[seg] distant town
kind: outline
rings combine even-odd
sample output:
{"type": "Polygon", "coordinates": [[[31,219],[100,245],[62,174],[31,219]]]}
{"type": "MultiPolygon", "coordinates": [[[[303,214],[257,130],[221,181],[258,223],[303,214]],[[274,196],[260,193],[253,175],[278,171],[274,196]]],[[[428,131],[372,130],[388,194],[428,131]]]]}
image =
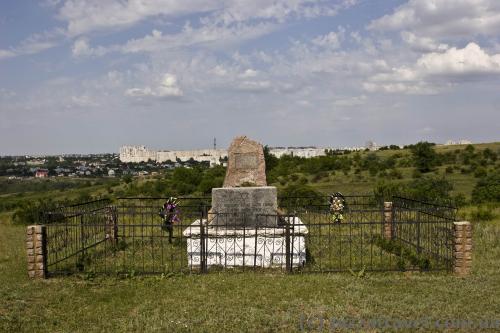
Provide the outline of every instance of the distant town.
{"type": "MultiPolygon", "coordinates": [[[[209,167],[220,165],[225,166],[227,161],[227,149],[218,149],[180,150],[156,150],[150,149],[143,145],[125,146],[119,148],[119,154],[114,153],[106,154],[68,154],[52,156],[0,156],[0,175],[10,179],[27,178],[69,177],[85,177],[89,178],[102,177],[120,177],[125,175],[142,176],[158,173],[162,170],[183,167],[191,168],[197,165],[202,165],[209,167]]],[[[364,146],[340,147],[269,147],[269,153],[279,158],[286,155],[307,158],[322,156],[329,154],[342,154],[357,151],[371,151],[389,149],[399,149],[405,147],[396,145],[380,146],[369,140],[364,146]]],[[[458,145],[471,144],[469,140],[449,140],[443,145],[458,145]]]]}

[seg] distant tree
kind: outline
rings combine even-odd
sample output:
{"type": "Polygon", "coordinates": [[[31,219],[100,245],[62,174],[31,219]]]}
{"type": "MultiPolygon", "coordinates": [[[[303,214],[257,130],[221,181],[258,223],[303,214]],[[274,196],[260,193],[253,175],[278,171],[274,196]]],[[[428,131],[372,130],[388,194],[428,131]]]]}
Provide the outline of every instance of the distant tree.
{"type": "Polygon", "coordinates": [[[195,192],[202,178],[202,170],[198,168],[190,168],[179,167],[174,170],[172,174],[171,180],[171,184],[176,193],[180,195],[185,195],[190,194],[195,192]]]}
{"type": "Polygon", "coordinates": [[[402,195],[403,191],[403,185],[399,183],[395,182],[379,181],[375,186],[373,191],[374,193],[375,199],[376,197],[378,201],[391,201],[393,196],[397,196],[402,195]]]}
{"type": "Polygon", "coordinates": [[[405,190],[408,196],[414,199],[429,202],[448,203],[452,198],[450,193],[453,189],[453,185],[449,181],[444,178],[436,177],[423,177],[412,180],[407,186],[405,190]]]}
{"type": "Polygon", "coordinates": [[[453,186],[450,182],[443,178],[433,177],[421,177],[406,183],[380,181],[382,182],[377,183],[374,189],[374,194],[376,198],[387,201],[391,199],[391,197],[396,195],[418,200],[429,202],[448,204],[452,202],[456,203],[456,198],[451,196],[451,191],[453,190],[453,186]]]}
{"type": "Polygon", "coordinates": [[[494,162],[497,160],[497,154],[490,149],[491,148],[486,148],[483,152],[483,157],[486,159],[490,160],[494,162]]]}
{"type": "Polygon", "coordinates": [[[225,168],[221,166],[216,166],[210,169],[206,169],[198,186],[198,192],[205,194],[210,194],[212,189],[213,188],[222,187],[225,174],[225,168]]]}
{"type": "Polygon", "coordinates": [[[264,155],[266,167],[266,174],[274,168],[274,167],[278,165],[279,161],[279,159],[270,153],[270,148],[266,145],[264,148],[264,155]]]}
{"type": "Polygon", "coordinates": [[[133,179],[131,175],[129,174],[125,174],[122,178],[123,181],[127,184],[129,184],[132,180],[133,179]]]}
{"type": "Polygon", "coordinates": [[[311,187],[307,185],[301,184],[291,184],[279,190],[280,202],[280,207],[284,208],[295,209],[301,206],[316,205],[325,204],[326,200],[321,193],[315,190],[311,187]]]}
{"type": "Polygon", "coordinates": [[[415,166],[419,172],[426,173],[432,171],[433,167],[435,166],[437,161],[437,157],[436,153],[433,148],[433,144],[426,142],[419,142],[418,144],[412,145],[410,149],[413,157],[413,161],[415,166]]]}

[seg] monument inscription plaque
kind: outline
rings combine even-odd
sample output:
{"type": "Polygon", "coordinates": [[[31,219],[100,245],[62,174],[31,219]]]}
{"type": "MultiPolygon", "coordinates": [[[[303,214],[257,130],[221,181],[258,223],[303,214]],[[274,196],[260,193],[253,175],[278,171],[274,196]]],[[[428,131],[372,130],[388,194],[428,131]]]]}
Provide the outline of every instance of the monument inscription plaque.
{"type": "Polygon", "coordinates": [[[224,188],[231,187],[237,187],[249,185],[256,186],[266,186],[265,162],[262,144],[249,139],[245,136],[235,137],[228,150],[228,162],[226,174],[223,186],[224,188]]]}
{"type": "Polygon", "coordinates": [[[249,153],[236,153],[234,154],[235,160],[235,168],[239,170],[244,169],[257,169],[258,167],[258,158],[255,154],[249,153]]]}
{"type": "Polygon", "coordinates": [[[265,187],[251,187],[229,188],[216,188],[212,189],[212,211],[216,216],[210,225],[241,226],[251,227],[258,226],[275,226],[277,223],[276,219],[277,203],[277,192],[276,187],[267,186],[265,187]]]}

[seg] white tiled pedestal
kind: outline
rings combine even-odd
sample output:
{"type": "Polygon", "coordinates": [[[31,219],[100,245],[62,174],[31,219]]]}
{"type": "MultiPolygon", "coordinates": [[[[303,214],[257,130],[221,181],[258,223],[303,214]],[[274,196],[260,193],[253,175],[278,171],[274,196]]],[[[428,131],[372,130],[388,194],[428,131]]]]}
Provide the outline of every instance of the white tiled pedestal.
{"type": "MultiPolygon", "coordinates": [[[[228,228],[208,225],[204,230],[204,235],[207,266],[235,267],[240,266],[269,268],[274,267],[286,267],[286,227],[274,227],[242,228],[232,227],[228,228]]],[[[286,222],[290,222],[289,231],[292,267],[298,267],[305,264],[306,258],[305,236],[309,231],[297,216],[293,218],[285,218],[286,222]]],[[[184,230],[183,234],[187,239],[187,254],[189,267],[200,266],[200,219],[196,221],[184,230]]],[[[202,222],[206,225],[206,219],[202,222]]]]}

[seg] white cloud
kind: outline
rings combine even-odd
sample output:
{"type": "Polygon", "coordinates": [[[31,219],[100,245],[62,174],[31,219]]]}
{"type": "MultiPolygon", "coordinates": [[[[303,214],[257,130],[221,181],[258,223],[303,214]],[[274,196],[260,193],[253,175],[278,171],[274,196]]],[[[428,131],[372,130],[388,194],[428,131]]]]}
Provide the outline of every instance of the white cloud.
{"type": "Polygon", "coordinates": [[[222,77],[227,75],[228,74],[228,70],[223,66],[219,64],[220,65],[216,65],[210,72],[217,76],[222,77]]]}
{"type": "Polygon", "coordinates": [[[434,128],[433,128],[429,126],[426,126],[422,128],[417,131],[418,133],[427,134],[433,132],[434,132],[434,128]]]}
{"type": "Polygon", "coordinates": [[[267,23],[259,23],[257,24],[238,24],[230,27],[217,25],[203,26],[196,28],[186,25],[181,32],[174,34],[170,34],[164,35],[160,30],[153,30],[151,34],[142,38],[132,39],[121,45],[114,45],[107,47],[98,46],[97,51],[92,53],[96,55],[102,55],[109,52],[132,53],[149,53],[195,46],[217,47],[220,49],[227,45],[238,44],[251,39],[257,38],[278,28],[277,24],[267,23]]]}
{"type": "Polygon", "coordinates": [[[471,78],[478,79],[485,78],[494,75],[500,75],[500,54],[489,55],[475,43],[469,43],[466,47],[459,49],[453,47],[442,53],[438,52],[434,52],[423,55],[411,66],[405,66],[393,68],[389,71],[377,74],[371,77],[363,86],[365,90],[372,92],[378,91],[392,93],[427,94],[437,93],[442,89],[461,82],[466,81],[471,78]]]}
{"type": "Polygon", "coordinates": [[[401,32],[401,36],[404,42],[410,46],[414,51],[421,52],[445,51],[450,47],[446,44],[437,42],[433,39],[428,37],[420,37],[411,32],[406,31],[401,32]]]}
{"type": "Polygon", "coordinates": [[[60,9],[58,17],[68,23],[67,29],[69,36],[76,36],[98,30],[119,29],[128,27],[141,21],[155,16],[176,17],[198,13],[208,13],[201,21],[203,25],[214,23],[221,23],[225,25],[257,19],[262,20],[271,20],[282,22],[287,18],[292,16],[303,17],[332,16],[337,14],[339,10],[352,6],[356,2],[352,0],[345,0],[339,3],[330,4],[322,2],[317,3],[307,0],[278,0],[271,2],[264,0],[245,1],[231,0],[222,1],[214,0],[204,0],[194,3],[182,0],[151,0],[147,1],[131,0],[109,0],[105,1],[97,0],[67,0],[60,9]]]}
{"type": "Polygon", "coordinates": [[[73,44],[72,51],[72,55],[75,57],[101,56],[107,53],[109,51],[103,47],[92,48],[89,44],[88,39],[86,38],[78,38],[73,44]]]}
{"type": "Polygon", "coordinates": [[[23,40],[15,47],[12,47],[8,49],[0,49],[0,60],[23,55],[28,55],[35,54],[40,52],[51,48],[57,45],[60,38],[63,34],[63,30],[57,28],[52,30],[34,34],[23,40]]]}
{"type": "Polygon", "coordinates": [[[72,52],[73,56],[80,56],[84,55],[86,56],[91,54],[91,50],[87,39],[81,38],[74,42],[72,49],[72,52]]]}
{"type": "Polygon", "coordinates": [[[61,0],[45,0],[41,1],[40,5],[44,7],[54,7],[58,6],[61,2],[61,0]]]}
{"type": "Polygon", "coordinates": [[[128,27],[150,17],[161,15],[172,17],[193,13],[211,11],[220,7],[222,3],[214,0],[209,0],[201,1],[194,5],[187,1],[156,0],[144,1],[131,0],[127,1],[110,0],[106,1],[96,0],[70,0],[65,2],[60,9],[58,17],[68,23],[67,31],[70,36],[76,36],[98,30],[117,29],[128,27]]]}
{"type": "Polygon", "coordinates": [[[9,99],[16,96],[17,95],[16,92],[13,91],[9,89],[4,88],[0,88],[0,99],[9,99]]]}
{"type": "Polygon", "coordinates": [[[170,96],[179,97],[183,95],[182,91],[179,87],[177,83],[177,79],[176,75],[168,74],[169,73],[165,74],[162,81],[158,87],[157,91],[157,95],[161,97],[170,96]]]}
{"type": "Polygon", "coordinates": [[[270,81],[266,80],[255,81],[253,80],[246,80],[248,81],[243,81],[238,84],[237,89],[242,91],[255,92],[264,92],[269,91],[272,89],[272,85],[270,81]]]}
{"type": "Polygon", "coordinates": [[[360,95],[362,96],[358,96],[346,98],[340,98],[335,100],[334,103],[335,106],[343,107],[347,107],[363,105],[366,103],[366,99],[367,99],[366,95],[360,95]]]}
{"type": "Polygon", "coordinates": [[[423,56],[417,61],[417,68],[422,69],[426,75],[458,75],[460,76],[498,74],[500,73],[500,54],[489,55],[475,43],[470,43],[463,49],[452,48],[444,53],[430,53],[423,56]]]}
{"type": "Polygon", "coordinates": [[[422,82],[407,83],[405,82],[381,82],[377,83],[369,82],[364,82],[363,87],[366,91],[371,92],[397,93],[415,95],[429,95],[436,94],[439,92],[438,88],[434,86],[430,86],[422,82]]]}
{"type": "Polygon", "coordinates": [[[393,13],[384,16],[372,22],[369,26],[370,29],[383,30],[409,30],[414,32],[419,35],[430,36],[438,38],[461,37],[466,37],[470,38],[478,35],[497,36],[500,29],[500,1],[496,0],[411,0],[396,9],[393,13]]]}
{"type": "Polygon", "coordinates": [[[345,29],[341,27],[340,26],[338,32],[333,31],[325,35],[319,36],[318,36],[312,40],[312,43],[318,46],[324,47],[327,48],[336,49],[340,48],[341,44],[341,42],[344,38],[345,29]]]}
{"type": "Polygon", "coordinates": [[[16,56],[16,53],[11,50],[8,50],[0,49],[0,60],[3,59],[5,59],[16,56]]]}
{"type": "Polygon", "coordinates": [[[149,96],[156,97],[183,97],[183,90],[179,87],[176,76],[167,72],[162,78],[158,85],[154,88],[147,87],[143,88],[133,88],[126,90],[125,95],[133,97],[145,97],[149,96]]]}
{"type": "Polygon", "coordinates": [[[72,106],[81,107],[85,108],[86,107],[96,107],[100,105],[95,101],[88,95],[80,95],[78,96],[72,96],[71,98],[71,102],[72,106]]]}
{"type": "Polygon", "coordinates": [[[241,78],[249,78],[256,77],[258,73],[256,70],[252,69],[247,69],[241,74],[240,75],[241,78]]]}
{"type": "Polygon", "coordinates": [[[0,49],[0,60],[18,56],[22,55],[26,55],[35,54],[45,50],[53,47],[57,45],[56,41],[50,40],[45,40],[40,37],[30,37],[20,43],[17,47],[6,50],[4,49],[0,49]]]}
{"type": "Polygon", "coordinates": [[[79,37],[72,46],[72,52],[75,57],[86,56],[100,56],[113,51],[125,53],[148,52],[204,44],[220,47],[228,43],[235,43],[265,35],[281,26],[287,19],[307,17],[328,16],[336,15],[340,10],[353,6],[356,0],[345,0],[332,4],[321,1],[317,3],[309,0],[278,0],[271,2],[264,0],[247,1],[231,0],[220,1],[216,0],[204,0],[194,3],[182,0],[69,0],[65,1],[47,0],[42,5],[58,9],[58,18],[67,24],[66,28],[58,27],[40,34],[36,34],[21,42],[19,46],[0,50],[0,60],[20,55],[33,54],[54,47],[64,40],[79,37]],[[158,30],[153,30],[152,34],[138,39],[132,39],[124,45],[100,46],[93,49],[89,44],[88,35],[96,31],[115,31],[130,27],[144,20],[152,18],[165,18],[178,19],[191,14],[200,14],[199,25],[193,28],[188,23],[180,33],[164,35],[158,30]]]}

